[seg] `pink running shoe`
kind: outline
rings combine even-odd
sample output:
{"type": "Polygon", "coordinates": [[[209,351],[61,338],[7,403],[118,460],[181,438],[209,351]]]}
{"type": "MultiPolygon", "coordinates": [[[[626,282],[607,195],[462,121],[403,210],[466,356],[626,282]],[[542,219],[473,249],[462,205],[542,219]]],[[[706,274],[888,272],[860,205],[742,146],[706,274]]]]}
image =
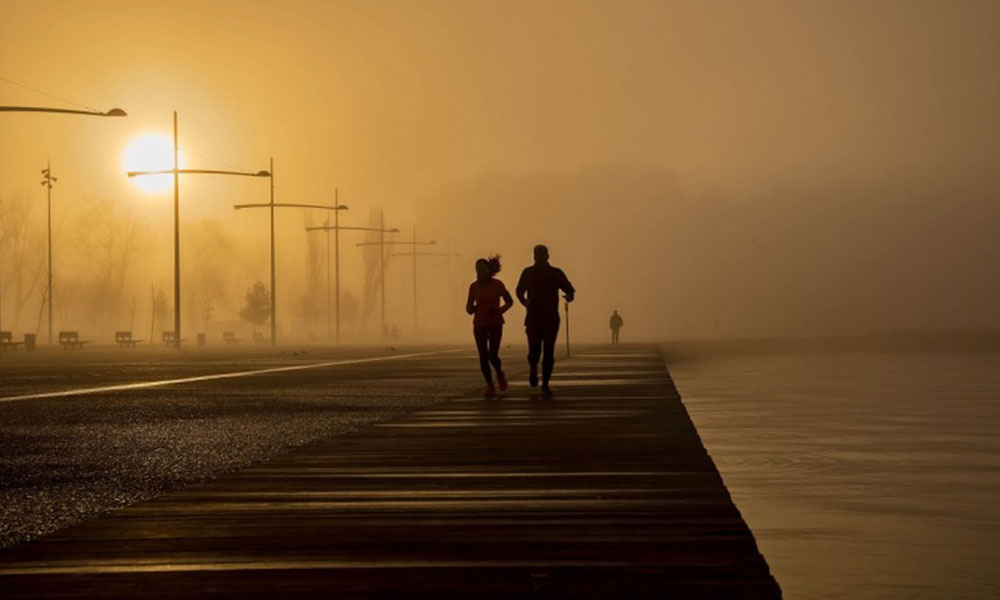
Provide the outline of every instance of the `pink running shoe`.
{"type": "Polygon", "coordinates": [[[502,392],[508,390],[508,383],[504,372],[500,371],[497,375],[498,382],[499,386],[499,390],[502,392]]]}
{"type": "Polygon", "coordinates": [[[493,385],[488,385],[485,390],[484,392],[484,396],[487,397],[494,397],[496,394],[495,390],[493,385]]]}

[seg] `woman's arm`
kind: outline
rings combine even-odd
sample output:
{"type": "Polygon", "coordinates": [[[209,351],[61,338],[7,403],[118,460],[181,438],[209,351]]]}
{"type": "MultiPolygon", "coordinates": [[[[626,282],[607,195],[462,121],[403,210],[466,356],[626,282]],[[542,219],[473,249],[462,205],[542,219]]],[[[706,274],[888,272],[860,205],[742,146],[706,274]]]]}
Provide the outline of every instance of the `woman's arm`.
{"type": "Polygon", "coordinates": [[[508,290],[504,287],[501,293],[501,296],[504,302],[500,310],[501,314],[506,312],[515,304],[512,297],[508,290]]]}
{"type": "Polygon", "coordinates": [[[467,314],[473,315],[475,311],[474,286],[476,284],[472,284],[470,287],[467,300],[466,309],[467,314]]]}

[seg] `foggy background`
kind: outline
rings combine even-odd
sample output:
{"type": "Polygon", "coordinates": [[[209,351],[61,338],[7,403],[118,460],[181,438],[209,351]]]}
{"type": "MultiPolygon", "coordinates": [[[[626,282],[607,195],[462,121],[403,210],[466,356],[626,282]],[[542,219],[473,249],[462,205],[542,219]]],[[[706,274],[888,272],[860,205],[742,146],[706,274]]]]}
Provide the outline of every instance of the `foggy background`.
{"type": "MultiPolygon", "coordinates": [[[[572,330],[584,338],[604,338],[612,308],[625,317],[624,340],[834,334],[906,329],[1000,328],[1000,196],[997,174],[1000,152],[1000,4],[988,1],[772,2],[424,2],[230,1],[153,3],[0,0],[0,104],[68,106],[13,82],[103,110],[118,105],[130,113],[126,119],[0,114],[0,282],[4,328],[19,334],[38,328],[45,273],[45,189],[37,182],[48,158],[59,181],[53,191],[56,327],[106,339],[118,328],[148,338],[157,289],[162,290],[160,331],[172,328],[172,197],[140,191],[124,176],[124,147],[142,133],[170,133],[172,110],[179,110],[181,146],[189,167],[260,169],[275,157],[276,202],[332,203],[335,187],[346,205],[341,225],[372,226],[383,209],[387,226],[439,242],[432,250],[462,255],[421,259],[418,272],[419,332],[414,336],[410,258],[391,257],[387,278],[388,322],[408,338],[467,337],[470,323],[462,308],[476,257],[499,252],[505,259],[500,277],[512,289],[536,242],[546,243],[577,288],[572,330]]],[[[212,340],[223,330],[250,331],[238,315],[248,287],[268,280],[267,211],[233,211],[233,203],[267,202],[267,180],[181,178],[184,337],[207,327],[212,340]]],[[[278,318],[283,339],[326,334],[325,236],[303,231],[327,215],[289,209],[278,211],[278,318]]],[[[344,338],[370,340],[379,332],[376,256],[353,245],[366,235],[344,232],[341,241],[344,338]]],[[[519,325],[524,311],[514,308],[507,323],[519,325]]]]}

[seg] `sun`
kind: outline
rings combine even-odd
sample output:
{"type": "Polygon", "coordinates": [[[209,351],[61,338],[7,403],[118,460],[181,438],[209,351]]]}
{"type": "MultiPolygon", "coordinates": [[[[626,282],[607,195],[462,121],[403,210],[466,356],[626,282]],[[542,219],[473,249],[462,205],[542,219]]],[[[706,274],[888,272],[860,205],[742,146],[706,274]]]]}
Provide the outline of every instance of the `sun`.
{"type": "MultiPolygon", "coordinates": [[[[173,169],[173,142],[168,136],[158,133],[142,134],[130,142],[124,152],[123,163],[126,171],[151,171],[173,169]]],[[[142,176],[130,178],[132,183],[145,192],[152,194],[162,194],[172,190],[173,182],[173,175],[160,175],[142,176]]],[[[179,156],[179,161],[182,167],[184,163],[183,156],[179,156]]]]}

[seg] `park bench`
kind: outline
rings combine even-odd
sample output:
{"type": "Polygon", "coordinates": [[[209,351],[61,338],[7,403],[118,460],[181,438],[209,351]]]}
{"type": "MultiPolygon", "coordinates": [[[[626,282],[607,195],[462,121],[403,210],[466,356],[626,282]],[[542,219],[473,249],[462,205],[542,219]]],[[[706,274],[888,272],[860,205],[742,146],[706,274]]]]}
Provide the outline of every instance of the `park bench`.
{"type": "Polygon", "coordinates": [[[116,331],[115,336],[115,340],[120,349],[129,348],[135,348],[137,344],[145,340],[137,339],[133,339],[131,331],[116,331]]]}
{"type": "MultiPolygon", "coordinates": [[[[175,345],[175,335],[173,331],[162,331],[162,340],[165,346],[169,347],[175,345]]],[[[187,340],[181,339],[180,341],[183,342],[187,340]]]]}
{"type": "Polygon", "coordinates": [[[79,335],[77,331],[60,331],[58,339],[64,350],[71,349],[82,349],[84,345],[90,342],[89,340],[80,340],[79,335]]]}
{"type": "Polygon", "coordinates": [[[230,331],[225,331],[227,332],[223,332],[223,341],[228,345],[232,345],[238,343],[240,340],[236,337],[234,332],[230,331]]]}
{"type": "Polygon", "coordinates": [[[13,341],[12,331],[0,331],[0,351],[6,352],[8,350],[12,350],[16,351],[23,342],[17,342],[13,341]]]}

